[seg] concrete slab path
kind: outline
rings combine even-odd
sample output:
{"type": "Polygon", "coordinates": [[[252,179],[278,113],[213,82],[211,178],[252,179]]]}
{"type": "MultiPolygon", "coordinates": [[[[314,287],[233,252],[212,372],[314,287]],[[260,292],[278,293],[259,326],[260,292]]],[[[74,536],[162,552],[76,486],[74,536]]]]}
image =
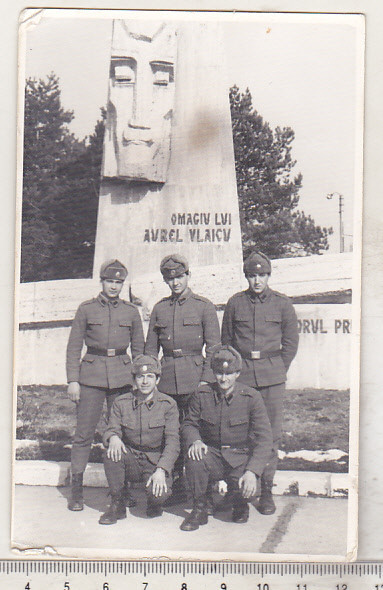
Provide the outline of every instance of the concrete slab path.
{"type": "Polygon", "coordinates": [[[65,556],[113,557],[118,558],[126,557],[129,551],[158,556],[186,552],[191,556],[199,552],[222,552],[237,552],[241,559],[252,560],[252,554],[301,554],[346,556],[347,500],[339,498],[310,498],[294,496],[276,496],[277,512],[271,516],[263,516],[251,505],[249,522],[245,524],[232,524],[230,511],[221,513],[209,518],[208,524],[193,532],[183,532],[178,528],[191,507],[190,503],[168,508],[161,518],[147,519],[145,513],[145,497],[141,490],[132,490],[139,504],[128,512],[128,518],[113,525],[103,527],[97,523],[108,502],[107,491],[102,488],[85,488],[85,509],[81,512],[71,512],[67,510],[68,487],[16,485],[15,489],[12,543],[22,550],[38,548],[65,556]]]}

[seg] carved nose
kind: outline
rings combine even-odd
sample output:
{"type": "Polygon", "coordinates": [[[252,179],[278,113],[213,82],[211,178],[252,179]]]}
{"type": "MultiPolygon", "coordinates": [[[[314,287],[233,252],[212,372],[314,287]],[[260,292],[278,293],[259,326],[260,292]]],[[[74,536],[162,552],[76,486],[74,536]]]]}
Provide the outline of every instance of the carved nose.
{"type": "Polygon", "coordinates": [[[135,90],[134,105],[132,115],[128,123],[130,128],[146,129],[151,129],[150,118],[151,114],[150,110],[152,99],[152,85],[150,76],[150,72],[145,70],[137,72],[137,76],[135,90]]]}

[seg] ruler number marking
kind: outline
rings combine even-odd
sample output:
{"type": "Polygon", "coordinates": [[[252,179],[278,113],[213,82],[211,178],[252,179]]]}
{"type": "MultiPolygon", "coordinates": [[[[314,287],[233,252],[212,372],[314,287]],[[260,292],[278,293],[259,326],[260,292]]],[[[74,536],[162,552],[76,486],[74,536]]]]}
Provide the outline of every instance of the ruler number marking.
{"type": "Polygon", "coordinates": [[[181,586],[181,590],[187,590],[187,583],[185,582],[183,582],[181,586]]]}
{"type": "Polygon", "coordinates": [[[109,590],[109,587],[108,582],[104,582],[103,586],[103,590],[109,590]]]}
{"type": "Polygon", "coordinates": [[[307,585],[305,584],[297,584],[297,587],[296,585],[297,590],[308,590],[307,587],[307,585]]]}
{"type": "Polygon", "coordinates": [[[25,590],[30,590],[30,586],[29,582],[28,582],[25,587],[25,590]]]}
{"type": "Polygon", "coordinates": [[[64,590],[70,590],[70,586],[68,581],[67,580],[64,584],[64,590]]]}
{"type": "Polygon", "coordinates": [[[227,590],[227,587],[225,583],[222,583],[220,587],[221,589],[222,590],[227,590]]]}
{"type": "Polygon", "coordinates": [[[257,590],[270,590],[269,585],[266,583],[262,584],[260,583],[258,584],[257,585],[257,590]]]}
{"type": "Polygon", "coordinates": [[[336,589],[337,590],[347,590],[348,588],[347,584],[337,584],[336,589]]]}
{"type": "Polygon", "coordinates": [[[379,590],[383,589],[383,584],[377,584],[374,586],[375,590],[379,590]]]}
{"type": "Polygon", "coordinates": [[[142,590],[146,590],[148,586],[148,582],[142,582],[142,583],[144,587],[144,589],[142,590]]]}

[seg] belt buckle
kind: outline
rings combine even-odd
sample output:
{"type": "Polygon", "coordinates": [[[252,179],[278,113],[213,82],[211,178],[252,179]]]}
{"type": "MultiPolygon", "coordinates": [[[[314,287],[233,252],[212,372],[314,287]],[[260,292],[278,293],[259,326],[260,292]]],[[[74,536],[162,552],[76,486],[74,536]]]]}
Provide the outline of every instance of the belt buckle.
{"type": "Polygon", "coordinates": [[[257,360],[261,358],[261,352],[259,351],[251,351],[251,359],[253,360],[257,360]]]}
{"type": "Polygon", "coordinates": [[[110,357],[114,357],[116,353],[116,349],[107,349],[107,356],[110,357]]]}
{"type": "Polygon", "coordinates": [[[173,352],[173,356],[176,358],[181,357],[183,356],[182,349],[174,349],[173,352]]]}

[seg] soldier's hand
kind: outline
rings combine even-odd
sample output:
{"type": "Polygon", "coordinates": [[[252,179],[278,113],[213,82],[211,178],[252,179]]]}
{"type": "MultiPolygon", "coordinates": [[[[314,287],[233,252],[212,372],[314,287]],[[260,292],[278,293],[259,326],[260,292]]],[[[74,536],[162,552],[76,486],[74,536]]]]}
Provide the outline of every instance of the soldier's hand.
{"type": "Polygon", "coordinates": [[[122,453],[126,453],[127,451],[126,447],[122,440],[116,435],[112,435],[109,440],[109,445],[107,451],[107,457],[111,459],[112,461],[116,462],[120,461],[122,457],[122,453]]]}
{"type": "Polygon", "coordinates": [[[167,492],[167,487],[164,468],[157,468],[155,472],[150,476],[145,487],[149,487],[152,483],[152,492],[155,497],[160,497],[162,494],[167,492]]]}
{"type": "Polygon", "coordinates": [[[68,385],[67,391],[68,395],[72,402],[77,403],[79,402],[80,398],[80,384],[77,382],[70,382],[68,385]]]}
{"type": "Polygon", "coordinates": [[[245,471],[244,475],[239,479],[239,488],[242,489],[242,494],[244,498],[250,498],[256,494],[257,486],[257,477],[254,472],[249,471],[245,471]]]}
{"type": "Polygon", "coordinates": [[[196,461],[202,460],[204,455],[206,455],[208,449],[207,445],[200,440],[198,440],[191,444],[188,450],[188,457],[192,459],[193,460],[198,460],[196,461]]]}

